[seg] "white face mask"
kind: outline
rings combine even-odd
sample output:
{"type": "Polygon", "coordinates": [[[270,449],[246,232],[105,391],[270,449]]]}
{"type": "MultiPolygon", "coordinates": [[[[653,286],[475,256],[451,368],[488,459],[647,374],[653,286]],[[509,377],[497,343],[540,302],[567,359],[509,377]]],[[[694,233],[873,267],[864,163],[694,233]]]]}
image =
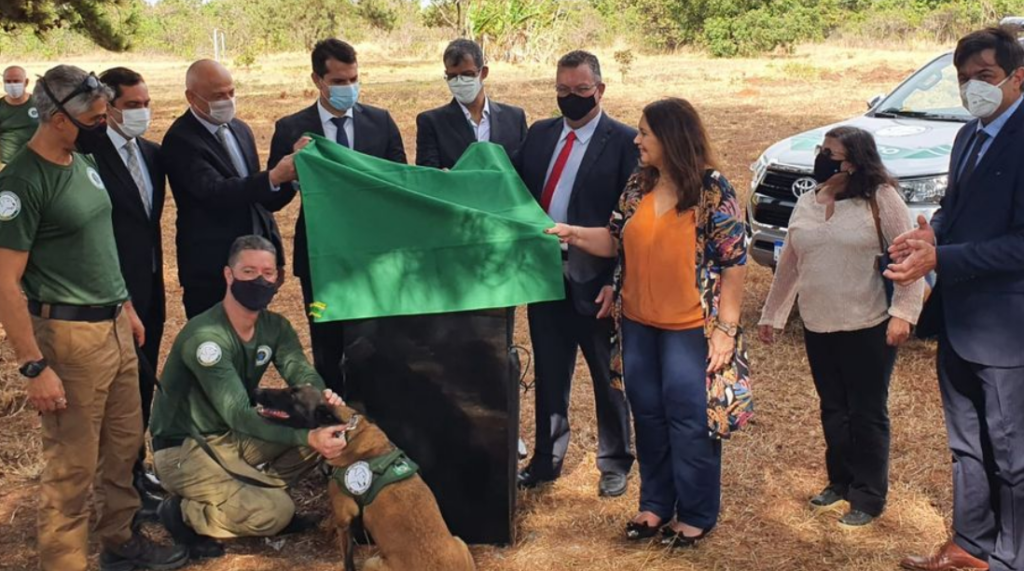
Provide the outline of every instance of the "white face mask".
{"type": "Polygon", "coordinates": [[[991,116],[1003,102],[1003,93],[1000,88],[1012,76],[1008,76],[996,86],[982,80],[970,80],[960,86],[960,95],[964,106],[972,116],[979,118],[986,118],[991,116]]]}
{"type": "Polygon", "coordinates": [[[134,138],[142,136],[147,130],[151,121],[151,113],[149,108],[132,109],[121,110],[122,119],[118,126],[124,135],[129,138],[134,138]]]}
{"type": "Polygon", "coordinates": [[[25,92],[25,83],[10,83],[4,82],[4,91],[13,99],[17,99],[23,96],[25,92]]]}
{"type": "Polygon", "coordinates": [[[197,95],[198,98],[206,102],[209,106],[209,111],[208,115],[214,124],[219,125],[229,123],[235,116],[236,106],[234,96],[227,100],[209,101],[197,95]]]}
{"type": "Polygon", "coordinates": [[[482,82],[479,76],[468,78],[460,75],[446,81],[453,96],[456,100],[464,105],[468,105],[475,100],[482,88],[482,82]]]}

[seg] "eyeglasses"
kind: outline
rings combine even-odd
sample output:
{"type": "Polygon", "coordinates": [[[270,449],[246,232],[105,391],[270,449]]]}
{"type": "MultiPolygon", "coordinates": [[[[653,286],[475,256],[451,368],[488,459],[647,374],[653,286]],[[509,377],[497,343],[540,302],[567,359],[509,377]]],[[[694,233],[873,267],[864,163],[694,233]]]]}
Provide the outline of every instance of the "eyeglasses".
{"type": "Polygon", "coordinates": [[[834,160],[845,161],[845,157],[836,156],[830,148],[825,147],[821,145],[817,145],[815,148],[815,155],[821,155],[834,160]]]}
{"type": "Polygon", "coordinates": [[[571,93],[583,97],[587,96],[599,86],[596,84],[594,85],[585,85],[572,88],[562,85],[556,85],[555,90],[559,97],[564,97],[569,95],[571,93]]]}
{"type": "Polygon", "coordinates": [[[466,71],[456,74],[443,73],[443,76],[446,81],[450,81],[458,78],[462,78],[470,80],[475,78],[479,75],[480,71],[466,71]]]}

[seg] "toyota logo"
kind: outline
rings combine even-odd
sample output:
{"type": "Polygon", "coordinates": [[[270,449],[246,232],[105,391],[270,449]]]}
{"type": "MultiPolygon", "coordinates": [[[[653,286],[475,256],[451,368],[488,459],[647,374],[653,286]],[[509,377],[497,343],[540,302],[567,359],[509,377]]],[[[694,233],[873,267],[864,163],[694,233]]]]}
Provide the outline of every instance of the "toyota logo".
{"type": "Polygon", "coordinates": [[[792,193],[798,200],[803,195],[810,191],[812,191],[817,187],[817,183],[815,179],[808,177],[803,177],[796,180],[791,187],[792,193]]]}

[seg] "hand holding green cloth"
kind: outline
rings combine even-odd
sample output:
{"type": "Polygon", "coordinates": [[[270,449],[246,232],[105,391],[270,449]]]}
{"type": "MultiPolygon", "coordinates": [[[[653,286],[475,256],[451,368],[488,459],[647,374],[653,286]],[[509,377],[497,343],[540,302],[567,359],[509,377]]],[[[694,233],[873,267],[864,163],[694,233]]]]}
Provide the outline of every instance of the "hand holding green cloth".
{"type": "Polygon", "coordinates": [[[513,306],[565,298],[558,238],[542,232],[553,224],[531,196],[500,146],[488,143],[473,143],[451,171],[400,164],[356,152],[316,135],[295,158],[306,224],[314,301],[309,309],[316,322],[462,311],[513,306]]]}

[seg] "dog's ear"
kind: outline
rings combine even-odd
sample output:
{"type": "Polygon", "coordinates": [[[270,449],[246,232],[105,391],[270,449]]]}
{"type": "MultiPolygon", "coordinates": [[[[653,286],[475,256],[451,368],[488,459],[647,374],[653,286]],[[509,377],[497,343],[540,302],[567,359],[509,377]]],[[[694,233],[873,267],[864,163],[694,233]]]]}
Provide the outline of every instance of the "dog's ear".
{"type": "Polygon", "coordinates": [[[315,408],[315,419],[318,427],[340,425],[346,423],[338,417],[333,408],[326,404],[321,404],[315,408]]]}

